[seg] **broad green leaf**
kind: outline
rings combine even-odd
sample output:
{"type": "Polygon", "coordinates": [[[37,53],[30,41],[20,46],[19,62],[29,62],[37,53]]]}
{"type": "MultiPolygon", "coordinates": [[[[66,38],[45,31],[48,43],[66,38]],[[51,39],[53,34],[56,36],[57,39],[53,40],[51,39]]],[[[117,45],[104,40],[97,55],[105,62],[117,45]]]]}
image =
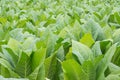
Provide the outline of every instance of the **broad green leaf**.
{"type": "Polygon", "coordinates": [[[50,31],[48,40],[47,44],[46,57],[50,57],[48,56],[52,55],[53,52],[54,54],[55,44],[57,40],[57,36],[55,35],[51,32],[50,31]]]}
{"type": "Polygon", "coordinates": [[[16,39],[18,41],[23,41],[24,40],[24,36],[22,32],[23,29],[19,28],[15,28],[17,29],[14,29],[9,32],[11,37],[14,39],[16,39]]]}
{"type": "Polygon", "coordinates": [[[53,55],[45,59],[45,71],[46,77],[52,80],[55,80],[53,79],[58,80],[59,80],[59,75],[61,72],[61,67],[60,62],[58,62],[56,55],[56,54],[53,55]],[[52,73],[51,74],[51,72],[52,72],[52,73]]]}
{"type": "Polygon", "coordinates": [[[117,41],[119,46],[120,44],[120,29],[118,29],[114,31],[113,36],[113,41],[115,44],[117,41]]]}
{"type": "Polygon", "coordinates": [[[120,15],[117,11],[116,13],[114,13],[115,18],[119,25],[120,23],[120,15]]]}
{"type": "Polygon", "coordinates": [[[28,56],[30,56],[33,50],[34,52],[35,48],[35,39],[32,37],[28,37],[24,42],[22,45],[22,50],[27,53],[28,56]]]}
{"type": "Polygon", "coordinates": [[[96,70],[95,65],[91,62],[93,61],[86,61],[82,64],[82,68],[86,74],[86,76],[87,80],[96,80],[96,70]]]}
{"type": "Polygon", "coordinates": [[[33,71],[28,77],[29,79],[34,80],[44,80],[45,79],[45,75],[44,62],[46,54],[46,49],[41,47],[41,48],[36,51],[36,52],[32,54],[32,71],[33,71]]]}
{"type": "Polygon", "coordinates": [[[44,65],[40,65],[27,77],[31,80],[45,80],[45,72],[44,65]]]}
{"type": "Polygon", "coordinates": [[[100,47],[103,55],[104,54],[107,52],[107,51],[111,46],[113,42],[113,40],[111,39],[105,39],[107,40],[100,41],[100,47]]]}
{"type": "Polygon", "coordinates": [[[17,40],[10,38],[10,41],[9,39],[7,46],[8,44],[8,47],[12,49],[17,56],[21,47],[21,45],[17,40]]]}
{"type": "Polygon", "coordinates": [[[46,23],[43,25],[46,27],[51,24],[57,23],[56,22],[56,20],[54,19],[48,19],[46,23]]]}
{"type": "Polygon", "coordinates": [[[73,30],[71,30],[72,34],[75,38],[75,40],[79,40],[81,36],[80,35],[81,31],[81,27],[80,23],[76,20],[74,23],[74,26],[70,28],[73,30]]]}
{"type": "Polygon", "coordinates": [[[44,63],[45,58],[46,54],[46,49],[45,48],[41,48],[39,49],[34,53],[32,55],[32,70],[35,70],[39,65],[41,67],[44,63]]]}
{"type": "Polygon", "coordinates": [[[5,48],[9,54],[10,56],[8,57],[11,57],[12,61],[14,64],[12,65],[14,68],[17,63],[18,61],[18,56],[9,48],[5,48]]]}
{"type": "Polygon", "coordinates": [[[120,67],[120,62],[119,64],[120,60],[120,53],[119,55],[120,50],[120,46],[118,46],[114,55],[113,54],[112,62],[118,66],[120,67]]]}
{"type": "MultiPolygon", "coordinates": [[[[97,68],[101,62],[104,57],[103,55],[98,55],[100,56],[95,57],[93,61],[93,63],[96,69],[97,69],[97,68]]],[[[97,74],[97,73],[96,72],[96,74],[97,74]]]]}
{"type": "Polygon", "coordinates": [[[102,19],[102,15],[101,17],[100,13],[96,12],[93,13],[99,20],[102,19]]]}
{"type": "Polygon", "coordinates": [[[103,30],[99,24],[92,19],[90,19],[87,23],[82,26],[84,27],[82,27],[85,33],[91,33],[93,37],[93,38],[95,41],[98,40],[103,40],[105,37],[103,30]]]}
{"type": "Polygon", "coordinates": [[[65,59],[65,55],[63,46],[62,46],[57,50],[57,54],[56,55],[59,60],[62,61],[65,59]]]}
{"type": "Polygon", "coordinates": [[[105,32],[106,39],[108,39],[112,38],[112,29],[108,26],[107,26],[103,28],[104,34],[105,32]]]}
{"type": "Polygon", "coordinates": [[[13,59],[18,57],[12,52],[9,53],[7,49],[3,48],[2,47],[2,51],[4,56],[3,58],[5,58],[9,63],[12,67],[15,67],[15,61],[14,63],[15,60],[13,59]]]}
{"type": "Polygon", "coordinates": [[[62,66],[64,74],[64,80],[88,80],[86,76],[87,76],[80,65],[74,60],[72,59],[67,60],[62,62],[62,66]]]}
{"type": "Polygon", "coordinates": [[[4,25],[7,21],[7,19],[3,17],[0,17],[0,23],[2,23],[4,25]]]}
{"type": "Polygon", "coordinates": [[[70,46],[69,51],[66,56],[67,61],[68,59],[72,59],[73,57],[72,52],[72,48],[70,46]]]}
{"type": "Polygon", "coordinates": [[[105,80],[120,80],[120,79],[119,75],[115,75],[111,74],[108,76],[107,76],[105,80]]]}
{"type": "Polygon", "coordinates": [[[15,68],[15,72],[20,75],[20,76],[25,78],[32,72],[31,65],[31,59],[30,58],[26,53],[22,52],[19,58],[15,68]]]}
{"type": "Polygon", "coordinates": [[[56,51],[61,47],[63,43],[61,42],[65,39],[61,38],[57,38],[59,39],[55,42],[58,44],[55,44],[55,48],[54,51],[56,51]]]}
{"type": "Polygon", "coordinates": [[[112,63],[110,63],[109,66],[109,68],[111,72],[111,74],[116,75],[114,74],[119,75],[120,75],[120,67],[112,63]]]}
{"type": "Polygon", "coordinates": [[[86,33],[80,40],[80,42],[84,44],[89,47],[91,47],[93,45],[94,41],[94,39],[93,39],[91,34],[90,33],[86,33]]]}
{"type": "Polygon", "coordinates": [[[108,19],[108,22],[113,22],[114,24],[115,20],[114,14],[111,14],[108,19]]]}
{"type": "Polygon", "coordinates": [[[9,62],[1,58],[0,59],[0,74],[2,74],[4,75],[2,76],[7,75],[9,74],[10,76],[8,77],[19,77],[18,74],[17,75],[14,71],[13,73],[13,68],[12,67],[9,63],[9,62]],[[7,71],[8,72],[2,73],[3,72],[2,69],[3,68],[6,72],[7,71]],[[6,73],[7,73],[8,74],[6,74],[6,73]],[[1,68],[1,67],[2,67],[2,68],[1,68]]]}
{"type": "Polygon", "coordinates": [[[72,52],[78,59],[81,64],[86,60],[92,60],[93,56],[93,54],[91,50],[89,49],[91,48],[89,48],[85,45],[79,42],[72,40],[72,52]]]}
{"type": "Polygon", "coordinates": [[[94,57],[101,55],[102,55],[102,52],[100,46],[100,42],[98,41],[96,41],[92,48],[92,50],[94,57]]]}
{"type": "Polygon", "coordinates": [[[0,66],[0,75],[4,76],[5,77],[11,77],[8,69],[7,70],[4,66],[0,66]],[[7,74],[6,75],[6,73],[7,73],[7,74]]]}
{"type": "Polygon", "coordinates": [[[107,68],[112,59],[113,56],[116,50],[116,44],[112,45],[109,49],[105,54],[105,55],[103,59],[99,65],[97,71],[97,80],[105,79],[104,78],[104,74],[103,74],[107,68]]]}
{"type": "Polygon", "coordinates": [[[17,28],[22,28],[26,26],[27,19],[23,19],[19,20],[17,24],[16,23],[17,28]]]}
{"type": "Polygon", "coordinates": [[[38,49],[42,47],[46,48],[47,47],[47,43],[49,39],[49,36],[50,32],[47,28],[44,32],[44,30],[40,32],[43,33],[39,36],[41,36],[40,41],[39,39],[36,43],[37,50],[38,49]]]}
{"type": "Polygon", "coordinates": [[[66,27],[64,28],[60,31],[59,36],[60,37],[64,39],[65,38],[67,34],[67,29],[69,28],[66,27]]]}
{"type": "Polygon", "coordinates": [[[35,34],[36,30],[35,27],[31,22],[27,22],[26,25],[26,30],[31,33],[35,34]]]}

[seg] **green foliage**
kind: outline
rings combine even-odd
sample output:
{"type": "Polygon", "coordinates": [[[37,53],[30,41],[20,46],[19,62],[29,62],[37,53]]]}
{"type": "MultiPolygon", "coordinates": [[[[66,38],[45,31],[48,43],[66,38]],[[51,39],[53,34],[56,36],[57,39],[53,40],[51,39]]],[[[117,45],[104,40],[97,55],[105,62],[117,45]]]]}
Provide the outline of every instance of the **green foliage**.
{"type": "Polygon", "coordinates": [[[0,0],[0,80],[120,80],[120,22],[120,10],[119,8],[120,4],[120,0],[0,0]]]}

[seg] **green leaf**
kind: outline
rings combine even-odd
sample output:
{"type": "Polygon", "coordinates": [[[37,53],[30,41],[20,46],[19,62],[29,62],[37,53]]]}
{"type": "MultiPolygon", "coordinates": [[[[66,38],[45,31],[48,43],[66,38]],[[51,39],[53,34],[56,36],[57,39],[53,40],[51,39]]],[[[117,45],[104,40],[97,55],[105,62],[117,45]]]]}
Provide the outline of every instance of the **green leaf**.
{"type": "Polygon", "coordinates": [[[22,19],[18,21],[16,25],[18,28],[22,28],[26,26],[27,19],[22,19]]]}
{"type": "Polygon", "coordinates": [[[100,46],[100,42],[98,41],[96,41],[92,48],[92,50],[94,57],[96,57],[103,54],[102,53],[100,46]]]}
{"type": "Polygon", "coordinates": [[[61,46],[57,51],[57,55],[56,53],[57,58],[61,61],[63,61],[65,57],[65,55],[63,46],[61,46]]]}
{"type": "Polygon", "coordinates": [[[64,39],[66,36],[68,32],[67,33],[68,28],[66,27],[64,28],[60,31],[59,36],[60,37],[64,39]]]}
{"type": "Polygon", "coordinates": [[[10,56],[8,57],[11,57],[13,63],[12,67],[14,64],[14,68],[18,61],[18,56],[9,48],[5,48],[9,54],[10,56]]]}
{"type": "Polygon", "coordinates": [[[19,28],[14,28],[16,29],[11,30],[9,33],[12,38],[17,40],[18,41],[23,41],[24,40],[24,36],[22,32],[23,29],[19,28]]]}
{"type": "Polygon", "coordinates": [[[93,38],[96,42],[96,40],[101,40],[105,39],[105,36],[103,30],[97,22],[96,22],[92,19],[90,19],[86,24],[85,23],[83,27],[82,27],[84,32],[87,33],[91,33],[93,37],[93,38]]]}
{"type": "Polygon", "coordinates": [[[111,39],[105,39],[107,40],[100,41],[100,47],[103,55],[104,54],[107,52],[107,51],[111,46],[113,42],[113,40],[111,39]]]}
{"type": "Polygon", "coordinates": [[[15,72],[13,72],[13,69],[12,66],[9,63],[8,61],[4,60],[4,59],[0,58],[0,74],[2,74],[3,76],[8,77],[8,76],[5,75],[11,75],[9,77],[19,77],[18,74],[16,74],[15,72]],[[3,70],[2,69],[3,68],[5,71],[7,71],[7,72],[3,72],[3,70]],[[1,68],[2,67],[2,68],[1,68]]]}
{"type": "Polygon", "coordinates": [[[9,77],[11,77],[10,74],[9,70],[3,66],[0,66],[0,75],[1,75],[8,78],[9,77]],[[7,73],[7,74],[6,75],[6,73],[7,73]]]}
{"type": "Polygon", "coordinates": [[[89,48],[85,45],[79,42],[72,40],[72,51],[73,53],[78,59],[81,64],[86,60],[91,60],[93,57],[92,51],[89,49],[91,48],[89,48]]]}
{"type": "Polygon", "coordinates": [[[35,27],[31,22],[27,22],[26,25],[26,30],[29,32],[34,34],[36,31],[35,27]]]}
{"type": "Polygon", "coordinates": [[[57,23],[56,22],[56,20],[54,19],[48,19],[46,23],[43,25],[46,27],[51,24],[57,23]]]}
{"type": "Polygon", "coordinates": [[[56,55],[56,54],[53,55],[45,59],[45,71],[46,77],[52,80],[55,80],[53,79],[58,80],[59,80],[59,76],[61,72],[61,67],[60,62],[58,62],[56,55]]]}
{"type": "Polygon", "coordinates": [[[7,19],[3,17],[0,17],[0,23],[2,23],[4,25],[7,21],[7,19]]]}
{"type": "Polygon", "coordinates": [[[55,44],[57,40],[57,36],[52,33],[51,31],[49,34],[47,45],[46,56],[46,57],[50,57],[48,56],[52,55],[53,52],[54,54],[55,44]]]}
{"type": "Polygon", "coordinates": [[[73,57],[72,52],[72,48],[70,46],[69,51],[66,56],[67,61],[68,59],[72,59],[73,57]]]}
{"type": "Polygon", "coordinates": [[[115,75],[111,74],[112,75],[107,76],[105,80],[120,80],[120,79],[119,75],[115,75]]]}
{"type": "Polygon", "coordinates": [[[112,59],[113,56],[116,50],[116,44],[112,45],[106,53],[103,59],[99,65],[97,71],[97,80],[105,79],[104,78],[104,74],[103,74],[107,68],[112,59]]]}
{"type": "Polygon", "coordinates": [[[93,39],[91,34],[90,33],[86,33],[80,40],[80,42],[84,44],[89,47],[91,47],[94,43],[94,39],[93,39]]]}
{"type": "Polygon", "coordinates": [[[44,65],[40,65],[36,68],[35,69],[28,77],[30,80],[45,80],[45,72],[44,65]]]}
{"type": "Polygon", "coordinates": [[[46,49],[45,48],[41,48],[39,49],[34,53],[32,55],[32,70],[35,70],[39,65],[41,67],[44,63],[45,58],[46,54],[46,49]]]}
{"type": "Polygon", "coordinates": [[[82,64],[82,68],[86,74],[86,76],[87,80],[96,80],[96,70],[95,65],[91,62],[93,61],[86,61],[82,64]]]}
{"type": "Polygon", "coordinates": [[[118,43],[119,46],[120,44],[120,29],[116,29],[113,34],[113,43],[119,42],[118,43]]]}
{"type": "Polygon", "coordinates": [[[106,39],[111,39],[112,37],[112,31],[111,27],[107,26],[103,28],[104,34],[105,32],[106,39]]]}
{"type": "Polygon", "coordinates": [[[64,74],[64,80],[88,80],[86,76],[87,76],[80,65],[74,60],[72,59],[67,60],[62,62],[62,66],[64,74]]]}
{"type": "Polygon", "coordinates": [[[74,26],[70,28],[72,29],[71,32],[72,34],[75,38],[75,40],[79,40],[80,39],[81,27],[80,23],[76,20],[74,23],[74,26]]]}
{"type": "Polygon", "coordinates": [[[9,52],[7,51],[11,49],[6,50],[8,49],[5,48],[2,48],[3,56],[4,54],[3,58],[4,58],[9,62],[12,67],[15,67],[15,63],[17,60],[16,61],[17,56],[11,51],[9,52]],[[14,61],[15,61],[15,62],[14,63],[14,61]]]}
{"type": "Polygon", "coordinates": [[[8,47],[12,49],[16,55],[18,55],[21,45],[18,41],[12,38],[10,38],[10,41],[9,39],[7,46],[8,44],[8,47]]]}
{"type": "Polygon", "coordinates": [[[31,65],[31,59],[30,58],[26,53],[22,52],[19,58],[15,68],[15,72],[19,74],[20,76],[25,78],[32,72],[31,65]]]}
{"type": "Polygon", "coordinates": [[[120,23],[120,14],[117,12],[115,12],[114,15],[116,20],[119,25],[120,23]]]}
{"type": "Polygon", "coordinates": [[[33,72],[27,77],[31,80],[44,80],[45,79],[45,75],[44,62],[46,54],[46,49],[41,47],[41,48],[36,51],[36,52],[32,54],[32,70],[33,72]]]}
{"type": "Polygon", "coordinates": [[[111,74],[116,75],[114,74],[119,75],[120,75],[120,67],[112,63],[110,63],[109,66],[109,68],[111,72],[111,74]]]}
{"type": "Polygon", "coordinates": [[[5,35],[4,31],[2,27],[0,27],[0,41],[3,40],[3,39],[5,35]]]}
{"type": "Polygon", "coordinates": [[[35,48],[35,39],[32,37],[28,37],[24,42],[22,45],[22,50],[27,53],[28,56],[30,56],[33,50],[34,52],[35,48]]]}
{"type": "Polygon", "coordinates": [[[118,66],[120,67],[120,62],[119,64],[120,60],[120,53],[119,55],[120,50],[120,46],[118,46],[114,55],[113,54],[112,62],[118,66]]]}

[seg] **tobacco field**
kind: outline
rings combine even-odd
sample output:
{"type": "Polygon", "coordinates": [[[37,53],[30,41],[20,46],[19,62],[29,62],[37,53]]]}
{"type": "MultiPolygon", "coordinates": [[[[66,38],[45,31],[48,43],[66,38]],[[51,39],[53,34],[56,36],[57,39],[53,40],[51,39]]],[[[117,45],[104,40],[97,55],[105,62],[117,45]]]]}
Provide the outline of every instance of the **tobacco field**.
{"type": "Polygon", "coordinates": [[[0,0],[0,80],[120,80],[120,0],[0,0]]]}

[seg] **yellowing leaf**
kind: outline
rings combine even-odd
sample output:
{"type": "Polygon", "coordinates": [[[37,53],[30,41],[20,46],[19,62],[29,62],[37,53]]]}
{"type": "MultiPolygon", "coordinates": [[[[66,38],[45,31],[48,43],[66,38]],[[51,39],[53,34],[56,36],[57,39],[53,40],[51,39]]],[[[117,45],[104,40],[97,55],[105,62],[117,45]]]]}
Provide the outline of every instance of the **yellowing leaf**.
{"type": "Polygon", "coordinates": [[[80,40],[80,42],[88,46],[89,47],[91,47],[94,42],[94,39],[93,39],[91,34],[90,33],[86,33],[80,40]]]}

